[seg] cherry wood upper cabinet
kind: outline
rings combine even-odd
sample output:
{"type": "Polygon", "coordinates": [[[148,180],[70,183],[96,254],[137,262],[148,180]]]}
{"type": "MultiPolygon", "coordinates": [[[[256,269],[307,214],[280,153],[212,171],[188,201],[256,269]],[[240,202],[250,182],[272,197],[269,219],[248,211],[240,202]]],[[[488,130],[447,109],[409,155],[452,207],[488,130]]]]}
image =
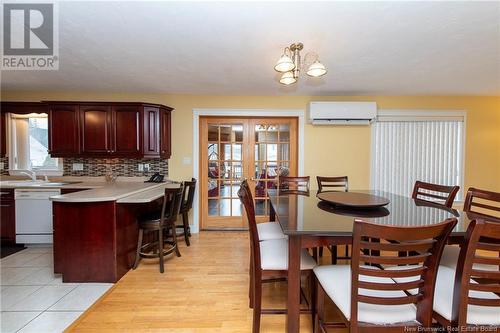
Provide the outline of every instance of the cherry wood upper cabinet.
{"type": "Polygon", "coordinates": [[[129,157],[135,156],[139,158],[142,154],[141,148],[142,122],[140,108],[136,105],[116,105],[112,107],[112,153],[115,155],[121,155],[129,157]]]}
{"type": "Polygon", "coordinates": [[[55,157],[99,157],[156,158],[170,158],[171,152],[171,113],[173,109],[164,105],[145,103],[123,102],[79,102],[47,101],[46,103],[49,107],[49,142],[51,155],[55,157]]]}
{"type": "Polygon", "coordinates": [[[5,157],[7,149],[6,144],[7,135],[6,130],[6,114],[2,113],[0,113],[0,130],[1,134],[0,141],[0,157],[5,157]]]}
{"type": "Polygon", "coordinates": [[[80,153],[80,139],[79,135],[80,131],[79,108],[77,104],[58,104],[49,107],[49,154],[53,157],[60,157],[73,156],[80,153]]]}
{"type": "Polygon", "coordinates": [[[169,159],[171,156],[171,110],[161,108],[160,111],[160,157],[162,158],[169,159]]]}
{"type": "Polygon", "coordinates": [[[97,155],[107,155],[113,152],[112,149],[111,135],[112,127],[112,120],[111,107],[107,105],[80,105],[81,139],[81,150],[82,154],[97,155]]]}

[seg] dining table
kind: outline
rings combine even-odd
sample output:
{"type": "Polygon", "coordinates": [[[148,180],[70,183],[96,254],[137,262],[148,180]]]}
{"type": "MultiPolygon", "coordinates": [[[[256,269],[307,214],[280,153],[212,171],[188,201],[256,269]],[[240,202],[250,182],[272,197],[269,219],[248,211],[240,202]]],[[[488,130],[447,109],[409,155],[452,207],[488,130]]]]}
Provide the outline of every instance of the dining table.
{"type": "Polygon", "coordinates": [[[459,221],[450,236],[449,243],[460,244],[464,237],[469,223],[474,217],[458,210],[448,208],[438,204],[382,191],[374,190],[349,191],[351,199],[357,192],[362,196],[371,195],[388,199],[386,205],[373,208],[340,205],[331,203],[318,198],[316,193],[310,193],[306,191],[287,191],[276,189],[268,189],[267,193],[270,204],[270,221],[278,222],[289,241],[288,245],[287,306],[286,331],[290,333],[299,332],[300,322],[300,253],[302,249],[336,245],[347,245],[352,243],[352,235],[354,220],[359,219],[369,222],[402,227],[424,226],[441,222],[448,218],[455,218],[459,221]]]}

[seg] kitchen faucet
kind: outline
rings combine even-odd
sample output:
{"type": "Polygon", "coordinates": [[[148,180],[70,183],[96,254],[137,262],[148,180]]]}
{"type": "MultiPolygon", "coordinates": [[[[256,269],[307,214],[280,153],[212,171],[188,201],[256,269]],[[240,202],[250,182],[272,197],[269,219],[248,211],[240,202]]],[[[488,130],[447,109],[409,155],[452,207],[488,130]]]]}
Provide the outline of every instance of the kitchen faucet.
{"type": "Polygon", "coordinates": [[[32,170],[25,170],[27,171],[22,171],[19,173],[24,174],[26,175],[32,179],[32,181],[36,181],[37,180],[36,176],[36,172],[32,170]]]}

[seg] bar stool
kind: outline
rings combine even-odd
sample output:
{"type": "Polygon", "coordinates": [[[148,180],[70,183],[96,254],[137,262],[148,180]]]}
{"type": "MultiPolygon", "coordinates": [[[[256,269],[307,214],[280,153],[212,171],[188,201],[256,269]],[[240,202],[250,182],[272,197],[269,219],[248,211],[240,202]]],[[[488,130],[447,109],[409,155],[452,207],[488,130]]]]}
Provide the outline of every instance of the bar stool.
{"type": "Polygon", "coordinates": [[[180,252],[177,245],[177,239],[175,231],[175,223],[180,210],[181,200],[182,202],[183,185],[181,184],[179,188],[166,188],[163,201],[161,212],[156,212],[140,217],[138,222],[139,226],[139,233],[135,261],[132,269],[136,269],[141,258],[159,258],[160,273],[164,273],[164,256],[171,254],[175,251],[177,258],[181,256],[180,252]],[[158,232],[158,240],[149,242],[143,244],[144,233],[153,233],[158,232]],[[172,241],[166,241],[166,236],[172,229],[172,241]],[[163,248],[166,243],[171,246],[167,249],[163,248]]]}
{"type": "Polygon", "coordinates": [[[191,181],[184,181],[184,190],[182,196],[182,201],[180,209],[180,213],[182,216],[182,224],[177,224],[175,228],[182,228],[183,230],[182,232],[177,234],[177,236],[183,236],[187,246],[190,246],[190,242],[189,237],[191,237],[188,214],[192,207],[193,203],[196,185],[196,179],[192,177],[191,181]]]}

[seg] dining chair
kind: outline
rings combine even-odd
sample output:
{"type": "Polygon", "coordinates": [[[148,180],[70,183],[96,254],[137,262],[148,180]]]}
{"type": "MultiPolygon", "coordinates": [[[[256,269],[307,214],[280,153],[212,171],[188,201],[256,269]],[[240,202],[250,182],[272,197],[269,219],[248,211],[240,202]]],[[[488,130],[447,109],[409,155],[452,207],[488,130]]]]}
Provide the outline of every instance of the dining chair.
{"type": "Polygon", "coordinates": [[[280,176],[278,186],[280,190],[287,191],[291,191],[300,193],[302,192],[309,193],[310,185],[310,176],[299,176],[301,177],[293,176],[280,176]]]}
{"type": "Polygon", "coordinates": [[[417,227],[400,227],[371,223],[356,219],[354,223],[351,265],[328,265],[314,267],[314,273],[318,282],[317,288],[315,325],[317,332],[321,329],[324,333],[326,326],[340,327],[347,326],[351,332],[397,332],[420,331],[418,327],[428,329],[432,324],[432,304],[434,296],[434,288],[439,260],[447,238],[456,224],[458,219],[452,218],[439,223],[417,227]],[[342,315],[343,323],[328,323],[324,321],[324,300],[326,294],[337,307],[342,315]],[[399,277],[416,277],[416,280],[409,282],[399,282],[394,279],[399,277]],[[405,294],[405,290],[417,288],[417,294],[405,294]],[[403,257],[397,256],[400,251],[409,251],[409,256],[403,257]],[[382,265],[400,268],[396,270],[381,269],[382,265]]]}
{"type": "Polygon", "coordinates": [[[500,325],[500,223],[488,222],[481,220],[473,220],[468,227],[464,243],[461,249],[456,270],[445,266],[440,266],[436,284],[434,303],[434,318],[445,327],[450,327],[455,331],[491,331],[497,331],[500,325]],[[483,268],[490,265],[489,270],[483,268]]]}
{"type": "Polygon", "coordinates": [[[414,187],[412,194],[412,198],[418,200],[430,202],[443,205],[451,209],[455,198],[460,188],[459,186],[448,186],[416,181],[414,187]]]}
{"type": "MultiPolygon", "coordinates": [[[[257,231],[260,241],[272,240],[277,239],[286,239],[287,237],[283,232],[278,222],[273,221],[271,222],[263,222],[257,223],[257,231]]],[[[241,186],[251,195],[251,190],[249,186],[248,182],[242,182],[241,186]]]]}
{"type": "Polygon", "coordinates": [[[180,209],[180,213],[182,216],[182,224],[176,225],[176,229],[181,227],[183,231],[182,234],[178,234],[177,236],[183,236],[187,246],[190,246],[190,242],[189,237],[191,237],[189,222],[189,212],[191,209],[193,204],[195,191],[196,187],[196,179],[192,177],[191,181],[184,181],[184,190],[182,194],[182,200],[180,209]]]}
{"type": "MultiPolygon", "coordinates": [[[[262,284],[268,282],[274,282],[282,280],[286,280],[288,267],[288,239],[277,239],[261,241],[259,237],[255,215],[255,207],[248,183],[244,180],[238,192],[238,195],[243,206],[248,220],[250,239],[250,284],[249,288],[250,306],[253,310],[253,319],[252,332],[256,333],[260,332],[260,320],[262,314],[286,314],[286,309],[262,309],[262,284]]],[[[301,311],[307,313],[314,313],[313,307],[315,303],[313,299],[314,294],[312,290],[314,286],[312,273],[312,269],[316,266],[316,262],[309,255],[305,249],[301,254],[301,271],[307,274],[310,282],[311,296],[309,302],[309,309],[301,311]]]]}
{"type": "MultiPolygon", "coordinates": [[[[328,191],[337,191],[348,192],[348,176],[338,176],[334,177],[316,176],[318,187],[317,194],[328,191]]],[[[331,251],[331,259],[332,264],[336,264],[338,259],[350,259],[349,252],[349,245],[345,245],[345,256],[338,256],[338,245],[333,245],[327,248],[331,251]]],[[[322,257],[323,253],[323,247],[319,247],[319,257],[322,257]]]]}
{"type": "Polygon", "coordinates": [[[323,176],[317,176],[318,189],[317,193],[320,193],[326,191],[341,191],[348,192],[348,176],[327,177],[323,176]]]}
{"type": "Polygon", "coordinates": [[[175,230],[175,223],[179,214],[182,199],[183,185],[178,188],[165,188],[164,196],[161,211],[148,214],[142,216],[138,219],[139,229],[135,261],[133,267],[134,271],[137,268],[141,258],[159,258],[160,273],[164,273],[164,256],[175,252],[178,258],[181,256],[177,242],[177,236],[175,230]],[[144,233],[151,233],[157,231],[157,241],[148,242],[143,244],[144,233]],[[167,241],[166,236],[171,231],[172,237],[172,241],[167,241]],[[165,244],[169,244],[171,248],[165,249],[165,244]]]}
{"type": "MultiPolygon", "coordinates": [[[[468,215],[469,219],[473,219],[477,218],[486,220],[488,221],[500,223],[500,211],[500,193],[484,190],[473,188],[469,188],[465,199],[463,211],[468,215]]],[[[441,262],[441,265],[454,269],[456,268],[460,250],[459,246],[455,245],[447,245],[444,250],[441,262]]],[[[485,269],[489,269],[486,266],[485,269]]]]}

